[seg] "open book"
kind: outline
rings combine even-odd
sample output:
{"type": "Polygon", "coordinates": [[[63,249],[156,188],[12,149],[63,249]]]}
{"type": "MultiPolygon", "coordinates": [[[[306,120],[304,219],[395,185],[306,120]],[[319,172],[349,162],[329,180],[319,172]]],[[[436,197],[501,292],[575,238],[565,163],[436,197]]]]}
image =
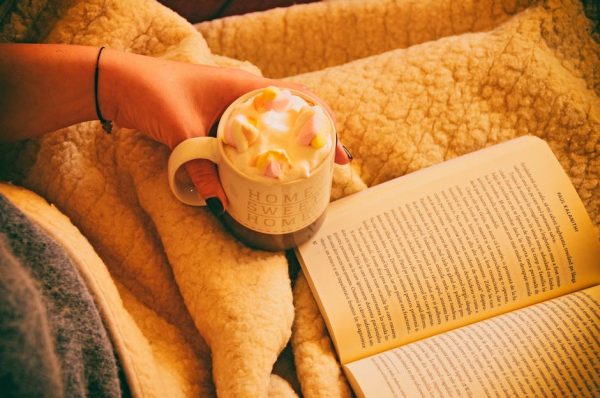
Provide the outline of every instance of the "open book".
{"type": "Polygon", "coordinates": [[[440,396],[600,396],[600,285],[600,247],[597,234],[577,193],[545,141],[529,136],[496,145],[379,185],[332,203],[324,224],[314,238],[297,249],[297,255],[326,322],[344,370],[356,394],[367,397],[440,396]]]}

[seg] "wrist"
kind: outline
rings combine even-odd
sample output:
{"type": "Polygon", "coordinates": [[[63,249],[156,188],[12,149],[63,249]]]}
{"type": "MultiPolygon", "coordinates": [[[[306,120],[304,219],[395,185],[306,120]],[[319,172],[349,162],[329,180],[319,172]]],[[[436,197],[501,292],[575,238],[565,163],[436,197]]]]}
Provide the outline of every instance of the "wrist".
{"type": "Polygon", "coordinates": [[[104,48],[97,62],[98,75],[96,91],[97,110],[98,112],[97,116],[109,121],[115,121],[118,117],[118,112],[120,100],[120,94],[121,88],[118,82],[123,82],[123,78],[120,77],[122,65],[120,61],[121,53],[116,50],[108,48],[104,48]]]}
{"type": "Polygon", "coordinates": [[[101,123],[103,130],[110,134],[112,131],[112,121],[105,118],[102,112],[99,99],[99,88],[100,66],[100,59],[105,47],[100,47],[97,54],[96,59],[94,77],[94,99],[96,115],[101,123]]]}

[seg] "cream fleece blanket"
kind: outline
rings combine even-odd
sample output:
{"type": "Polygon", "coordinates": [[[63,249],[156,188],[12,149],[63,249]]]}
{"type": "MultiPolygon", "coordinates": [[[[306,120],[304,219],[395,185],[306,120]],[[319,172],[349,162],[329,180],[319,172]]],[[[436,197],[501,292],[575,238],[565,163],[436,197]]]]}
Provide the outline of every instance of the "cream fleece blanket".
{"type": "MultiPolygon", "coordinates": [[[[586,18],[581,4],[574,0],[519,1],[379,0],[370,2],[343,0],[305,5],[213,21],[194,27],[158,4],[141,0],[35,1],[22,1],[2,27],[3,40],[57,42],[99,45],[188,62],[235,65],[251,69],[256,65],[266,76],[291,78],[312,88],[331,105],[337,116],[338,132],[355,157],[352,165],[336,169],[332,199],[474,150],[524,134],[535,134],[549,142],[580,194],[596,226],[600,223],[600,141],[600,50],[593,22],[586,18]]],[[[95,121],[61,130],[2,154],[2,174],[37,192],[62,210],[85,235],[110,272],[107,291],[118,292],[123,312],[136,336],[123,345],[145,341],[139,355],[125,356],[135,363],[126,368],[130,380],[135,376],[134,365],[143,354],[169,386],[169,396],[205,395],[238,396],[294,395],[282,379],[271,375],[274,362],[291,337],[297,373],[304,396],[349,396],[349,388],[341,373],[323,323],[303,276],[291,281],[284,255],[249,250],[231,238],[206,210],[183,206],[169,193],[166,175],[167,149],[136,132],[120,129],[108,137],[95,121]]],[[[145,388],[154,381],[138,377],[136,395],[161,395],[158,389],[145,388]]]]}

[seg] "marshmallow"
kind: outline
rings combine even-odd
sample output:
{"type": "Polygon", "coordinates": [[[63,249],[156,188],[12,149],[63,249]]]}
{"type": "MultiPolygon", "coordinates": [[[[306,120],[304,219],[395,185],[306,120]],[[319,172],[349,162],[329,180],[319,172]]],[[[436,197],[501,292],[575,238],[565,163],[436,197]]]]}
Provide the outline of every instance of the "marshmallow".
{"type": "Polygon", "coordinates": [[[321,106],[287,90],[271,86],[260,90],[247,99],[238,103],[232,108],[222,136],[226,155],[240,172],[249,176],[255,176],[273,183],[277,183],[309,177],[313,171],[329,153],[333,144],[332,137],[333,126],[327,113],[321,106]]]}
{"type": "Polygon", "coordinates": [[[278,178],[282,177],[284,173],[284,169],[290,166],[291,162],[285,149],[278,148],[276,149],[270,149],[258,155],[254,160],[255,165],[266,177],[278,178]]]}
{"type": "Polygon", "coordinates": [[[269,160],[264,171],[264,175],[268,177],[275,178],[279,178],[283,175],[283,171],[281,165],[278,161],[273,160],[269,160]]]}
{"type": "Polygon", "coordinates": [[[327,143],[328,121],[326,116],[321,108],[317,106],[307,106],[302,108],[302,109],[298,115],[294,127],[297,141],[300,145],[311,146],[317,149],[322,147],[327,143]]]}
{"type": "Polygon", "coordinates": [[[230,123],[224,134],[224,142],[229,145],[235,147],[240,153],[245,151],[258,139],[259,132],[256,126],[256,122],[254,119],[241,114],[239,114],[232,118],[230,123]]]}
{"type": "Polygon", "coordinates": [[[324,135],[325,134],[320,133],[316,135],[315,136],[311,141],[311,146],[316,149],[321,148],[326,144],[326,139],[324,135]]]}
{"type": "Polygon", "coordinates": [[[259,112],[265,112],[271,110],[278,112],[284,112],[288,107],[292,99],[292,94],[287,90],[282,90],[274,86],[267,87],[259,94],[254,98],[253,103],[254,108],[259,112]]]}

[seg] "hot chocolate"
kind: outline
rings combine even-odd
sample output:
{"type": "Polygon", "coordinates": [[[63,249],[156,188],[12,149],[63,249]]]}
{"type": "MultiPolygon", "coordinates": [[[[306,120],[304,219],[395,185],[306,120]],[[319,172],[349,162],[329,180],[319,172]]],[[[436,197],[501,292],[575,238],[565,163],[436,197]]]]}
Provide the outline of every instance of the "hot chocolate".
{"type": "Polygon", "coordinates": [[[188,161],[195,159],[208,159],[217,164],[220,180],[229,202],[223,221],[235,235],[250,246],[270,250],[281,250],[296,246],[308,240],[321,225],[330,197],[335,151],[335,127],[332,119],[319,103],[309,95],[297,90],[268,87],[247,93],[233,102],[224,113],[218,125],[216,137],[196,137],[185,140],[174,149],[169,159],[168,172],[170,186],[176,197],[184,203],[198,206],[206,204],[193,188],[183,184],[175,177],[177,170],[188,161]]]}
{"type": "Polygon", "coordinates": [[[331,177],[324,192],[316,192],[313,186],[287,194],[286,185],[293,186],[295,181],[309,178],[324,161],[329,161],[331,167],[335,133],[331,119],[321,106],[287,90],[274,87],[269,87],[232,106],[221,132],[225,154],[237,170],[266,184],[282,187],[281,194],[250,194],[250,201],[242,218],[228,213],[224,215],[223,220],[236,236],[251,246],[272,250],[280,250],[290,248],[306,241],[319,229],[324,217],[323,196],[329,197],[331,177]]]}

